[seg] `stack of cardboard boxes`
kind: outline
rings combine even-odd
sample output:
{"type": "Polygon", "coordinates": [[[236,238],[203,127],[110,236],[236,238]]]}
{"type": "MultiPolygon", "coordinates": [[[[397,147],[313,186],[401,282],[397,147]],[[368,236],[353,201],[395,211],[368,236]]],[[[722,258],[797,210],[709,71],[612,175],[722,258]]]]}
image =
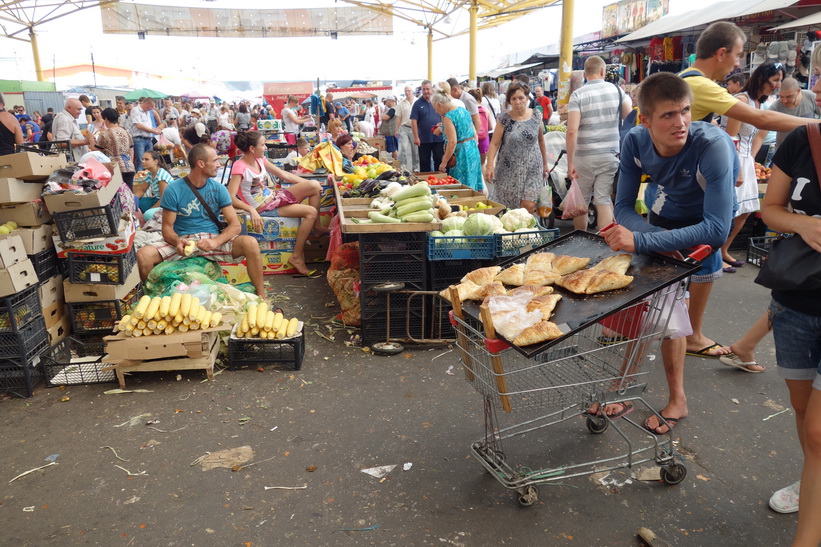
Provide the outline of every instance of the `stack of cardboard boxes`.
{"type": "Polygon", "coordinates": [[[0,157],[0,223],[4,228],[0,234],[0,391],[27,397],[32,395],[33,387],[41,377],[40,356],[50,345],[49,336],[66,336],[66,328],[63,320],[65,304],[53,288],[61,283],[52,238],[52,217],[44,207],[40,197],[44,182],[54,170],[64,167],[66,163],[63,156],[40,156],[34,153],[24,152],[0,157]]]}

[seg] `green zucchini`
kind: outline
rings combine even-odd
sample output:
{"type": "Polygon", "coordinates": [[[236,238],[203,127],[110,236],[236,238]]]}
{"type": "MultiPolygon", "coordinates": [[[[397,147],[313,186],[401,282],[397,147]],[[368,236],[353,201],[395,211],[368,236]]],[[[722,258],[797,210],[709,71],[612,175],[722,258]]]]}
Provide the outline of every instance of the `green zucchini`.
{"type": "Polygon", "coordinates": [[[392,218],[375,211],[368,213],[369,219],[375,223],[398,223],[402,222],[400,219],[392,218]]]}
{"type": "Polygon", "coordinates": [[[404,218],[405,215],[413,213],[419,211],[421,211],[432,208],[431,207],[430,201],[424,198],[406,204],[396,208],[396,213],[399,218],[404,218]]]}
{"type": "Polygon", "coordinates": [[[402,218],[404,222],[424,223],[428,223],[433,221],[434,217],[432,210],[427,210],[410,214],[402,218]]]}
{"type": "Polygon", "coordinates": [[[423,181],[412,186],[410,186],[391,195],[391,198],[395,203],[410,198],[431,195],[430,187],[423,181]]]}

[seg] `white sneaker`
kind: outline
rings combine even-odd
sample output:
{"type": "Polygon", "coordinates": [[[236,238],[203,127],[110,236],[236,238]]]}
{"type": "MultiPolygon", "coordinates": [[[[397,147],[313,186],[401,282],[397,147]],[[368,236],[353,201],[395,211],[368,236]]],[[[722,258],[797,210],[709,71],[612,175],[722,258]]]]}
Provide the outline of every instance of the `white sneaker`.
{"type": "Polygon", "coordinates": [[[800,481],[775,492],[769,500],[769,504],[770,508],[777,512],[786,514],[798,512],[799,508],[799,503],[800,481]]]}

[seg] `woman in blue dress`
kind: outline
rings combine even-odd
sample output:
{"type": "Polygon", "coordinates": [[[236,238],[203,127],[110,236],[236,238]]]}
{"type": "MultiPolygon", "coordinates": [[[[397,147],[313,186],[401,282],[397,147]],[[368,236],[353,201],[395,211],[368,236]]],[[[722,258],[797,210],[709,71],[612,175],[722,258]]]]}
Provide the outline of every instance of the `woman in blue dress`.
{"type": "Polygon", "coordinates": [[[442,128],[445,138],[445,149],[439,169],[473,189],[479,191],[484,189],[480,157],[474,127],[471,116],[465,108],[452,102],[450,92],[450,85],[445,82],[440,82],[431,98],[431,102],[435,110],[443,119],[442,128]],[[447,168],[448,162],[454,155],[456,159],[455,166],[447,168]]]}

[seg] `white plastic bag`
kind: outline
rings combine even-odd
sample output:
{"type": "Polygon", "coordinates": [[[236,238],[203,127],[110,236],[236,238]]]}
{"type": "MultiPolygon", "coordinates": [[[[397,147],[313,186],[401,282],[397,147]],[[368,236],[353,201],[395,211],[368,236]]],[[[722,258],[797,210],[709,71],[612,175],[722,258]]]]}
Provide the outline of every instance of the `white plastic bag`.
{"type": "Polygon", "coordinates": [[[553,197],[552,188],[549,182],[549,178],[544,180],[537,199],[537,214],[542,218],[548,218],[552,212],[553,206],[553,197]]]}
{"type": "Polygon", "coordinates": [[[526,305],[534,296],[532,292],[526,291],[512,296],[500,295],[489,297],[488,304],[495,331],[508,340],[514,340],[525,329],[538,323],[541,319],[541,313],[537,310],[530,312],[526,311],[526,305]]]}

